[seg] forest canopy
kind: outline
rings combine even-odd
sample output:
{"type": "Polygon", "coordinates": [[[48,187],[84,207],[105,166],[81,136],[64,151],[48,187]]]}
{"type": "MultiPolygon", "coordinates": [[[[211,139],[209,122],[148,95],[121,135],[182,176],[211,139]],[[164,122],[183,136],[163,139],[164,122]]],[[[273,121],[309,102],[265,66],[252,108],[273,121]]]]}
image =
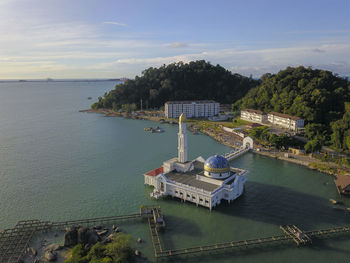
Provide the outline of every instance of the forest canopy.
{"type": "Polygon", "coordinates": [[[350,141],[350,135],[349,131],[350,125],[349,110],[346,111],[346,103],[350,101],[350,84],[347,78],[343,78],[336,75],[329,71],[307,68],[302,66],[294,68],[289,67],[275,74],[266,74],[261,77],[261,84],[251,90],[241,99],[234,104],[235,109],[240,109],[249,108],[261,110],[267,113],[272,111],[289,114],[303,118],[306,122],[305,133],[312,144],[317,142],[323,144],[330,144],[339,149],[350,149],[347,142],[350,141]]]}
{"type": "Polygon", "coordinates": [[[160,108],[166,101],[175,100],[214,100],[223,103],[231,104],[235,101],[241,98],[252,88],[258,85],[260,81],[237,74],[234,74],[219,65],[215,66],[203,60],[186,63],[180,62],[162,66],[158,68],[149,68],[143,71],[141,76],[136,76],[134,80],[128,80],[124,83],[118,84],[113,91],[104,94],[103,98],[100,97],[98,102],[92,105],[93,109],[102,108],[122,109],[122,105],[135,103],[138,109],[140,108],[141,98],[144,106],[151,108],[160,108]]]}

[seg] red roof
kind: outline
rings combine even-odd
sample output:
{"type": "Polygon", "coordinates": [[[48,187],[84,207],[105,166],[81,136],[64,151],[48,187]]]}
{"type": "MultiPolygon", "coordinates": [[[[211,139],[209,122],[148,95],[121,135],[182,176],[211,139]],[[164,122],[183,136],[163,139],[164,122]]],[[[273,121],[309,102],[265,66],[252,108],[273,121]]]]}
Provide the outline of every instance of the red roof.
{"type": "Polygon", "coordinates": [[[164,171],[163,167],[158,167],[160,168],[157,168],[146,173],[146,175],[151,176],[156,176],[163,173],[164,171]]]}
{"type": "Polygon", "coordinates": [[[350,184],[350,176],[346,175],[341,175],[337,176],[335,180],[335,184],[339,187],[341,187],[341,191],[342,190],[349,186],[350,184]]]}
{"type": "Polygon", "coordinates": [[[257,123],[251,123],[246,126],[253,128],[256,127],[260,127],[264,125],[262,125],[257,123]]]}

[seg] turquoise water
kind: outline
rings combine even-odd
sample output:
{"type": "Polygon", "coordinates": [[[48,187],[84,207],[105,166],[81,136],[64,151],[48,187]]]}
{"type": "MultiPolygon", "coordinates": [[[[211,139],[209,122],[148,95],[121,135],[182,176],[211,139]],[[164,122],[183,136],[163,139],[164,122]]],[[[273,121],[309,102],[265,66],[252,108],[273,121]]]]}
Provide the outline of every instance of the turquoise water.
{"type": "MultiPolygon", "coordinates": [[[[144,132],[143,127],[159,125],[146,121],[138,121],[119,118],[106,118],[96,114],[80,113],[79,110],[88,108],[95,99],[115,86],[114,82],[80,83],[39,82],[35,83],[0,83],[0,228],[12,227],[17,221],[25,219],[62,220],[133,213],[138,210],[141,204],[160,204],[166,217],[167,227],[161,238],[166,248],[177,248],[280,234],[279,224],[296,224],[304,229],[316,229],[329,226],[350,224],[350,213],[336,209],[329,203],[328,198],[339,199],[331,177],[293,164],[249,153],[233,161],[231,165],[250,170],[244,196],[230,205],[224,204],[211,212],[204,208],[170,199],[155,201],[149,198],[150,188],[143,185],[143,173],[161,165],[163,161],[176,155],[177,139],[177,126],[161,125],[167,132],[158,135],[144,132]],[[90,95],[94,100],[86,100],[90,95]]],[[[230,254],[200,257],[189,256],[180,260],[191,262],[286,262],[346,262],[350,254],[350,238],[337,238],[317,242],[309,248],[297,248],[293,245],[283,247],[270,247],[238,251],[230,254]]],[[[202,155],[205,159],[212,154],[226,152],[230,149],[203,135],[189,135],[189,156],[193,158],[202,155]]],[[[137,246],[150,261],[154,261],[148,229],[143,221],[121,223],[121,227],[136,237],[141,236],[146,242],[137,246]]],[[[350,206],[349,199],[344,199],[345,204],[350,206]]]]}

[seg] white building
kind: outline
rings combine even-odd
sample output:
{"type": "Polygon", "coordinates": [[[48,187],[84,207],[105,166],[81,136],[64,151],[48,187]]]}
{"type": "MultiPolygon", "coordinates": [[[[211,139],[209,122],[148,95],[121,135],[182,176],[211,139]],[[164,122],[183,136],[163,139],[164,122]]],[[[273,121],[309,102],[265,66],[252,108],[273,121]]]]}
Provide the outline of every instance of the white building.
{"type": "Polygon", "coordinates": [[[178,148],[178,157],[173,158],[164,162],[163,166],[144,174],[144,183],[153,186],[154,190],[151,194],[152,197],[157,198],[164,196],[171,196],[176,197],[185,202],[191,202],[211,209],[220,204],[222,200],[232,201],[243,194],[247,171],[241,169],[230,167],[228,160],[224,156],[216,155],[210,157],[205,161],[201,156],[191,161],[187,161],[187,146],[186,125],[182,120],[182,114],[179,119],[178,148]]]}
{"type": "Polygon", "coordinates": [[[177,118],[183,113],[186,118],[190,118],[195,117],[195,118],[202,117],[211,117],[219,114],[220,103],[210,100],[203,100],[201,101],[169,101],[165,103],[165,117],[170,118],[177,118]]]}
{"type": "Polygon", "coordinates": [[[267,120],[267,116],[262,111],[250,109],[243,109],[245,110],[241,110],[241,119],[252,122],[261,123],[265,123],[267,120]]]}
{"type": "Polygon", "coordinates": [[[293,131],[297,131],[303,128],[304,128],[304,120],[298,117],[280,113],[274,112],[270,112],[268,115],[268,120],[271,124],[285,128],[286,128],[293,131]]]}

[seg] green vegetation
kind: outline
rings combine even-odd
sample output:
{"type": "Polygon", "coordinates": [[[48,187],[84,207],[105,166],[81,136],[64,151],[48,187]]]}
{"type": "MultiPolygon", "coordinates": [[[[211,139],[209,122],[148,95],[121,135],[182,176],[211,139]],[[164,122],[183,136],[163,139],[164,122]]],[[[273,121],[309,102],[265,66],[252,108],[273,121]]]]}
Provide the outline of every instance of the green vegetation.
{"type": "Polygon", "coordinates": [[[229,128],[236,128],[246,125],[248,125],[250,122],[243,120],[239,118],[235,118],[231,121],[233,122],[222,122],[223,126],[225,126],[229,128]]]}
{"type": "Polygon", "coordinates": [[[104,245],[99,242],[94,245],[90,250],[86,250],[82,244],[76,245],[72,250],[72,256],[64,262],[67,263],[127,263],[132,261],[134,253],[133,249],[130,246],[130,236],[122,233],[118,233],[113,236],[112,242],[104,245]]]}
{"type": "Polygon", "coordinates": [[[313,163],[309,164],[309,167],[313,169],[315,169],[319,171],[335,175],[344,175],[348,173],[345,169],[342,169],[338,167],[333,166],[327,163],[321,162],[323,163],[313,163]]]}
{"type": "Polygon", "coordinates": [[[350,103],[348,102],[349,103],[345,103],[345,112],[341,120],[336,121],[331,124],[332,133],[331,138],[332,144],[337,148],[342,149],[346,149],[350,150],[350,103]]]}
{"type": "Polygon", "coordinates": [[[129,80],[124,83],[117,85],[114,90],[104,94],[104,98],[99,97],[99,101],[92,105],[92,109],[105,108],[109,108],[120,109],[123,104],[130,104],[135,103],[138,109],[140,106],[140,101],[143,100],[144,107],[149,108],[160,108],[166,101],[173,100],[215,100],[221,103],[231,103],[241,98],[252,88],[258,85],[259,81],[236,74],[234,74],[219,65],[214,66],[203,60],[186,63],[180,62],[162,66],[159,68],[149,68],[142,72],[142,77],[137,76],[134,80],[129,80]]]}
{"type": "Polygon", "coordinates": [[[269,127],[263,126],[262,127],[252,128],[248,131],[249,135],[260,143],[264,145],[269,145],[274,147],[277,149],[287,149],[292,146],[295,147],[302,147],[303,143],[286,134],[277,135],[275,134],[271,134],[270,131],[269,127]]]}
{"type": "Polygon", "coordinates": [[[325,143],[333,146],[338,149],[349,150],[350,137],[350,109],[345,110],[346,103],[350,101],[350,84],[348,79],[337,76],[328,71],[307,68],[301,66],[296,68],[289,67],[276,74],[266,74],[261,77],[262,83],[257,87],[252,89],[241,99],[234,104],[235,109],[251,108],[261,110],[265,112],[275,111],[301,117],[306,120],[305,135],[312,141],[306,145],[306,149],[310,151],[319,149],[321,145],[325,143]]]}

